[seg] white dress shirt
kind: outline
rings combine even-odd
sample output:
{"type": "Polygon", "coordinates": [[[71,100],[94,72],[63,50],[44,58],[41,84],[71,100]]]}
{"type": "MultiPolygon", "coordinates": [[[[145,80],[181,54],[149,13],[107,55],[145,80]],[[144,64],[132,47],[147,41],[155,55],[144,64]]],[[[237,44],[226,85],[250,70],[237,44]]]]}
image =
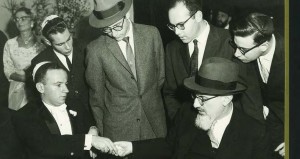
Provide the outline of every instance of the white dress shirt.
{"type": "MultiPolygon", "coordinates": [[[[66,108],[67,106],[68,105],[64,104],[60,106],[53,106],[44,102],[43,102],[46,107],[52,115],[54,118],[59,128],[61,135],[72,135],[72,129],[70,119],[66,108]]],[[[84,150],[90,150],[92,145],[91,146],[92,140],[92,135],[88,134],[86,134],[85,137],[85,141],[84,150]]]]}
{"type": "MultiPolygon", "coordinates": [[[[56,54],[59,59],[68,70],[70,70],[66,61],[66,60],[65,56],[60,53],[56,52],[58,51],[53,50],[55,54],[56,54]]],[[[73,52],[73,50],[70,55],[67,56],[69,59],[72,64],[73,52]]]]}
{"type": "Polygon", "coordinates": [[[217,148],[218,148],[222,139],[224,133],[231,119],[233,111],[233,106],[231,102],[231,108],[228,114],[222,118],[217,120],[215,120],[210,129],[208,133],[211,133],[213,136],[215,141],[213,143],[213,141],[211,142],[212,146],[212,147],[217,148]]]}
{"type": "Polygon", "coordinates": [[[193,40],[197,39],[196,40],[198,41],[197,46],[198,44],[198,69],[199,69],[202,63],[204,53],[207,41],[208,36],[210,31],[210,27],[208,23],[204,19],[205,25],[205,27],[203,31],[194,39],[189,43],[188,44],[190,57],[191,57],[194,50],[194,45],[193,40]]]}
{"type": "Polygon", "coordinates": [[[270,50],[264,55],[259,57],[257,60],[258,60],[258,65],[260,73],[261,76],[264,83],[267,83],[268,81],[268,79],[270,71],[271,65],[275,50],[276,42],[275,37],[276,36],[272,35],[272,39],[273,43],[270,50]]]}
{"type": "MultiPolygon", "coordinates": [[[[129,27],[127,32],[125,36],[125,37],[129,37],[129,42],[133,52],[134,55],[135,53],[134,46],[133,31],[132,26],[133,28],[132,23],[129,19],[128,22],[129,20],[129,27]]],[[[127,45],[125,41],[121,40],[117,42],[119,43],[118,44],[126,60],[127,60],[126,49],[126,45],[127,45]]]]}

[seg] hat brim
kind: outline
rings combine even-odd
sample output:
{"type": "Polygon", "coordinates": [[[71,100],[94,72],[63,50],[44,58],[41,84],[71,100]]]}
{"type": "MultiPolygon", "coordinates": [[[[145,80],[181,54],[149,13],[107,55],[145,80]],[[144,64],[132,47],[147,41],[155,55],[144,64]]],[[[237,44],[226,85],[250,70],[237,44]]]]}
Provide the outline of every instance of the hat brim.
{"type": "Polygon", "coordinates": [[[237,94],[247,89],[247,87],[243,84],[238,82],[236,88],[237,89],[231,90],[222,90],[210,88],[204,87],[199,85],[195,83],[195,77],[191,77],[184,80],[184,86],[189,90],[195,92],[199,94],[210,95],[226,95],[237,94]]]}
{"type": "Polygon", "coordinates": [[[92,27],[97,28],[103,28],[113,24],[123,18],[129,10],[132,4],[132,0],[124,0],[125,5],[122,11],[119,12],[115,15],[111,17],[103,19],[98,19],[92,12],[89,18],[89,23],[92,27]]]}

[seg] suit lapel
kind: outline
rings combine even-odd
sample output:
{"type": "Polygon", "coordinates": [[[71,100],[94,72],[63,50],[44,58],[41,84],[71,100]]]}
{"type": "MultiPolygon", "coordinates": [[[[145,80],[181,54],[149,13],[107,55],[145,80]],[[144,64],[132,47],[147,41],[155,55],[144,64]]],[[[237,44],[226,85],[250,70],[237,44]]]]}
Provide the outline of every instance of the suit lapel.
{"type": "Polygon", "coordinates": [[[180,45],[179,52],[182,57],[185,68],[188,73],[189,75],[190,73],[190,56],[188,46],[188,44],[183,44],[185,43],[179,42],[183,45],[180,45]]]}
{"type": "Polygon", "coordinates": [[[203,59],[204,60],[209,57],[213,57],[215,53],[218,53],[217,49],[219,48],[214,45],[217,44],[219,39],[219,35],[217,34],[216,33],[215,29],[214,27],[210,25],[210,29],[209,34],[207,40],[207,41],[204,52],[203,59]]]}
{"type": "Polygon", "coordinates": [[[106,44],[114,57],[118,60],[121,65],[131,74],[133,75],[131,76],[134,76],[130,68],[130,67],[127,62],[117,42],[117,41],[107,36],[106,37],[106,44]]]}
{"type": "MultiPolygon", "coordinates": [[[[235,146],[237,141],[238,141],[239,135],[238,130],[240,130],[239,125],[239,117],[235,109],[233,107],[233,112],[232,117],[229,124],[225,130],[225,131],[222,138],[220,145],[218,149],[218,156],[229,152],[231,151],[227,149],[230,149],[235,146]]],[[[222,157],[221,155],[220,157],[222,157]]]]}
{"type": "Polygon", "coordinates": [[[61,134],[58,126],[54,118],[46,107],[41,101],[39,104],[40,106],[41,104],[40,111],[41,115],[45,122],[51,134],[56,134],[60,135],[61,134]]]}
{"type": "Polygon", "coordinates": [[[68,72],[70,71],[63,65],[63,64],[57,56],[53,50],[52,48],[51,51],[51,55],[50,53],[52,61],[56,62],[58,65],[68,72]]]}

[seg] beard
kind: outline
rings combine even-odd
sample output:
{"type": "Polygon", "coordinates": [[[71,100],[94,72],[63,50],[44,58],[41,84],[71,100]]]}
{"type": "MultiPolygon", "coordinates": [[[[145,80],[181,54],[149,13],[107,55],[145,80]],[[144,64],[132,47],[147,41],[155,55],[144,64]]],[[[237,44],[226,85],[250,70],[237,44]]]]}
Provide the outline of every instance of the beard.
{"type": "Polygon", "coordinates": [[[228,25],[229,21],[228,20],[224,21],[217,20],[216,25],[217,26],[223,28],[224,28],[228,25]]]}
{"type": "Polygon", "coordinates": [[[197,114],[197,116],[195,120],[195,125],[196,127],[205,131],[206,131],[210,129],[214,121],[210,116],[206,114],[204,115],[197,114]]]}

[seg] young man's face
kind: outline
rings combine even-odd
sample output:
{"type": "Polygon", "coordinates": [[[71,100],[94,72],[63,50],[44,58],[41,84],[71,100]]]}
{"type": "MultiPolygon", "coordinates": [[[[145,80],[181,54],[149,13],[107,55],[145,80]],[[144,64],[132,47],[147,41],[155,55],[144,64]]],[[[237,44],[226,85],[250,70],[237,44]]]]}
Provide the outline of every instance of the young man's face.
{"type": "Polygon", "coordinates": [[[244,37],[238,36],[234,36],[234,42],[238,48],[236,50],[234,55],[243,62],[246,63],[248,63],[255,60],[260,56],[263,54],[263,49],[262,51],[261,45],[256,44],[253,39],[253,35],[248,36],[244,37]],[[251,51],[248,51],[249,50],[251,51]],[[246,53],[243,53],[244,52],[246,53]]]}
{"type": "Polygon", "coordinates": [[[51,44],[54,50],[64,55],[70,55],[73,49],[73,41],[72,36],[67,28],[63,33],[52,34],[51,33],[49,37],[51,41],[51,44]]]}
{"type": "Polygon", "coordinates": [[[41,86],[43,87],[40,91],[40,92],[42,95],[42,100],[47,103],[53,106],[59,106],[65,103],[66,98],[69,91],[66,84],[67,84],[67,74],[64,70],[60,69],[55,69],[51,70],[48,70],[44,78],[44,82],[42,82],[41,86]]]}
{"type": "Polygon", "coordinates": [[[190,19],[184,24],[185,29],[183,30],[181,30],[175,27],[174,33],[183,41],[183,43],[188,43],[194,39],[198,34],[200,27],[199,23],[196,21],[195,17],[196,15],[190,18],[190,17],[193,13],[190,13],[190,12],[184,4],[185,3],[179,2],[178,2],[175,7],[171,8],[168,13],[169,17],[169,20],[170,24],[174,25],[179,24],[185,22],[189,17],[190,19]]]}
{"type": "Polygon", "coordinates": [[[117,40],[118,41],[122,40],[126,35],[126,34],[128,31],[130,23],[129,24],[129,19],[125,17],[124,17],[115,23],[107,27],[103,28],[103,32],[107,35],[117,40]]]}
{"type": "Polygon", "coordinates": [[[200,97],[205,100],[211,98],[213,99],[211,99],[204,102],[201,102],[202,101],[198,98],[195,98],[194,102],[194,106],[198,111],[197,117],[195,123],[197,127],[201,129],[206,130],[210,129],[210,128],[212,124],[217,118],[221,116],[225,109],[225,106],[223,105],[222,96],[213,98],[214,96],[202,95],[200,97]]]}

